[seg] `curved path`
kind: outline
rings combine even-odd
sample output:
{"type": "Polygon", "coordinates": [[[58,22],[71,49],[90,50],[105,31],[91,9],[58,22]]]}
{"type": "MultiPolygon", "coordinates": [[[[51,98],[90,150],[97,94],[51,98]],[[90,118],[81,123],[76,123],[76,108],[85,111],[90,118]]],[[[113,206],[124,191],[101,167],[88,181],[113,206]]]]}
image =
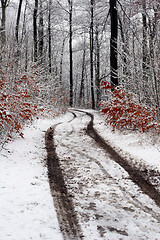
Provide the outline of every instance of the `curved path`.
{"type": "Polygon", "coordinates": [[[135,183],[140,187],[142,191],[155,201],[158,206],[160,207],[160,194],[157,189],[155,189],[153,185],[143,176],[142,172],[134,168],[123,158],[107,143],[105,141],[96,131],[93,127],[93,122],[94,118],[93,114],[87,113],[91,118],[91,120],[87,127],[87,134],[95,140],[97,144],[110,154],[111,158],[116,162],[123,168],[127,171],[130,176],[130,177],[134,183],[135,183]]]}
{"type": "Polygon", "coordinates": [[[107,239],[111,240],[118,239],[149,239],[147,235],[154,233],[157,236],[156,224],[160,219],[158,214],[160,203],[159,193],[152,187],[150,183],[146,181],[139,171],[134,169],[110,146],[103,140],[93,128],[94,117],[92,113],[75,109],[71,109],[72,118],[49,129],[46,134],[46,145],[48,156],[48,167],[51,190],[57,212],[60,227],[65,239],[71,240],[72,239],[107,239]],[[143,231],[137,222],[137,218],[144,219],[144,225],[147,226],[149,219],[153,223],[147,227],[149,232],[146,231],[146,237],[143,231]],[[137,233],[133,233],[129,226],[132,223],[137,230],[137,233]],[[146,196],[144,193],[154,200],[149,200],[149,205],[146,201],[146,196]],[[138,218],[136,212],[140,212],[138,218]],[[120,222],[123,218],[124,223],[120,222]],[[154,204],[155,201],[157,205],[154,204]]]}

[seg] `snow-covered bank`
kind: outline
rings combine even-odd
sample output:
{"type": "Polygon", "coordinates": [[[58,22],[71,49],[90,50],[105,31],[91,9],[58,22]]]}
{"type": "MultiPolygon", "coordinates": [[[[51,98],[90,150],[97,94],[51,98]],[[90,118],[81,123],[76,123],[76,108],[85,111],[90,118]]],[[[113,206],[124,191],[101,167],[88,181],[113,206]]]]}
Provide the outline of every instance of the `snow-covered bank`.
{"type": "MultiPolygon", "coordinates": [[[[152,141],[153,139],[147,134],[146,133],[142,134],[143,133],[126,132],[126,133],[118,131],[113,132],[111,128],[105,125],[104,117],[99,114],[94,112],[94,127],[97,131],[106,141],[110,143],[111,146],[115,148],[118,153],[124,157],[126,157],[131,164],[139,169],[143,170],[150,169],[148,170],[153,170],[158,173],[159,171],[160,173],[160,137],[156,136],[155,135],[154,141],[152,141]]],[[[160,177],[157,177],[156,181],[160,181],[160,177]]]]}
{"type": "Polygon", "coordinates": [[[50,240],[52,239],[61,240],[62,236],[58,224],[56,213],[53,204],[53,200],[50,193],[50,189],[48,181],[47,168],[45,164],[46,153],[45,149],[44,140],[45,131],[56,121],[46,120],[38,120],[32,124],[34,125],[29,126],[24,129],[24,139],[20,138],[6,145],[5,149],[1,149],[0,154],[0,240],[28,240],[32,239],[37,240],[43,239],[44,240],[50,240]]]}

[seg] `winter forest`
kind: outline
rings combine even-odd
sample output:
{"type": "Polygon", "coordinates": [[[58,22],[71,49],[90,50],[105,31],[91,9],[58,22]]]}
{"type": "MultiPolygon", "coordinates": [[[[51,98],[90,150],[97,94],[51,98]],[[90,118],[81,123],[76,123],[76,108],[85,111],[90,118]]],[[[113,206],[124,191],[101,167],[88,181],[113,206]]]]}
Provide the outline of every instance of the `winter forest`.
{"type": "Polygon", "coordinates": [[[12,139],[12,135],[16,132],[22,136],[21,130],[24,123],[40,115],[47,116],[55,116],[64,111],[68,107],[75,107],[99,109],[106,115],[107,123],[115,128],[122,129],[126,128],[159,133],[160,129],[159,115],[160,105],[160,0],[154,0],[49,0],[45,1],[39,0],[0,0],[0,121],[1,143],[12,139]]]}

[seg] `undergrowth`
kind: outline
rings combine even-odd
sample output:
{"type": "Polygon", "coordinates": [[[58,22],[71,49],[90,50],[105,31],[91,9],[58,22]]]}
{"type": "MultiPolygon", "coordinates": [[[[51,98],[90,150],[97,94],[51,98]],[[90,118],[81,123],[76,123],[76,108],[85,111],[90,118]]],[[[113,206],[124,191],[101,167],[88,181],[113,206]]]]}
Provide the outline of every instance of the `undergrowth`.
{"type": "MultiPolygon", "coordinates": [[[[22,74],[19,76],[12,76],[10,69],[10,65],[7,65],[8,69],[5,71],[0,70],[0,128],[1,144],[13,139],[13,135],[17,134],[23,137],[22,129],[24,124],[32,122],[34,118],[37,118],[41,116],[47,117],[47,115],[54,117],[61,111],[57,107],[57,101],[58,97],[55,95],[47,96],[47,91],[41,86],[40,81],[41,75],[40,77],[34,66],[29,73],[22,74]]],[[[63,98],[64,91],[60,91],[63,98]]]]}
{"type": "Polygon", "coordinates": [[[100,103],[102,114],[104,114],[106,119],[106,123],[110,125],[115,129],[123,130],[126,129],[137,130],[141,132],[147,132],[151,131],[155,133],[155,134],[159,134],[160,132],[160,122],[158,118],[158,112],[156,108],[152,108],[148,106],[144,105],[140,105],[136,99],[136,98],[133,93],[129,92],[130,93],[126,93],[124,89],[120,86],[113,88],[110,83],[106,82],[102,82],[101,87],[106,90],[107,94],[109,97],[107,101],[101,101],[100,103]]]}

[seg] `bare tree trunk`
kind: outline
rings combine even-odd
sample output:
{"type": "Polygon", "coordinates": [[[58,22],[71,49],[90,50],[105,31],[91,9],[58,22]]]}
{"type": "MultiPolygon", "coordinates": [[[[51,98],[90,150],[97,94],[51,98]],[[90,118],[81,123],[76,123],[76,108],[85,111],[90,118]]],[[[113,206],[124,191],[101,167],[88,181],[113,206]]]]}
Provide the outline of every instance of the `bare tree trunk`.
{"type": "Polygon", "coordinates": [[[1,40],[2,46],[4,46],[6,42],[6,31],[5,27],[6,17],[6,8],[3,3],[2,8],[2,19],[1,34],[1,40]]]}
{"type": "MultiPolygon", "coordinates": [[[[24,12],[23,24],[22,31],[21,44],[22,44],[24,38],[26,38],[26,13],[28,4],[28,0],[26,0],[26,2],[24,12]]],[[[27,35],[27,37],[28,37],[28,36],[27,35]]]]}
{"type": "Polygon", "coordinates": [[[38,0],[35,0],[35,3],[33,17],[33,32],[34,46],[34,61],[37,62],[38,54],[38,44],[37,29],[37,19],[38,5],[38,0]]]}
{"type": "Polygon", "coordinates": [[[73,36],[72,27],[72,14],[73,2],[72,0],[68,0],[69,6],[69,44],[70,60],[70,105],[72,108],[73,104],[73,57],[72,42],[72,34],[73,36]]]}
{"type": "Polygon", "coordinates": [[[26,36],[25,43],[25,72],[27,72],[28,68],[28,36],[26,36]]]}
{"type": "Polygon", "coordinates": [[[92,109],[95,109],[95,103],[94,92],[94,88],[93,77],[94,79],[93,68],[94,64],[93,63],[93,58],[94,42],[94,31],[93,27],[95,26],[93,26],[94,22],[93,24],[94,18],[94,0],[91,0],[91,15],[90,30],[90,66],[91,82],[91,93],[92,105],[92,109]]]}
{"type": "Polygon", "coordinates": [[[98,26],[96,26],[96,65],[95,69],[96,81],[96,86],[97,96],[97,100],[96,104],[98,108],[99,107],[99,103],[101,99],[101,95],[100,82],[100,52],[99,37],[99,33],[98,26]]]}
{"type": "Polygon", "coordinates": [[[84,41],[84,47],[83,51],[82,66],[82,70],[81,83],[80,90],[79,101],[79,105],[83,104],[82,103],[82,98],[84,101],[84,85],[85,71],[85,64],[86,52],[85,39],[84,41]]]}
{"type": "Polygon", "coordinates": [[[10,0],[1,0],[2,13],[1,26],[0,33],[1,31],[1,40],[2,48],[3,48],[6,42],[6,30],[5,26],[6,20],[6,8],[8,7],[9,1],[10,0]]]}
{"type": "Polygon", "coordinates": [[[17,42],[18,44],[18,40],[19,36],[18,37],[19,31],[19,25],[21,12],[22,4],[23,0],[20,0],[19,3],[18,12],[17,16],[16,25],[15,34],[17,42]]]}
{"type": "Polygon", "coordinates": [[[136,94],[138,95],[138,99],[140,103],[141,101],[141,94],[140,90],[141,86],[137,77],[137,70],[138,72],[137,68],[138,70],[137,61],[135,50],[136,49],[135,46],[135,37],[133,33],[132,47],[133,61],[134,65],[133,66],[133,79],[135,79],[136,89],[136,94]]]}
{"type": "MultiPolygon", "coordinates": [[[[126,37],[128,36],[125,36],[124,30],[121,18],[120,17],[119,15],[118,17],[119,23],[121,36],[122,42],[122,72],[123,76],[122,81],[123,87],[125,87],[125,89],[128,85],[127,79],[128,73],[128,67],[131,67],[127,65],[127,63],[128,49],[127,51],[128,46],[126,42],[126,37]]],[[[123,21],[125,21],[124,18],[123,21]]]]}
{"type": "Polygon", "coordinates": [[[39,32],[38,30],[39,34],[39,52],[40,62],[42,65],[43,61],[43,51],[44,41],[44,37],[43,22],[43,17],[42,4],[42,0],[40,0],[40,9],[39,24],[39,32]]]}
{"type": "Polygon", "coordinates": [[[148,90],[149,88],[148,83],[149,85],[148,81],[149,63],[148,51],[147,42],[147,25],[146,8],[146,0],[143,0],[142,4],[143,8],[142,16],[143,28],[143,37],[142,44],[143,60],[142,64],[143,78],[143,86],[144,98],[143,102],[149,102],[149,95],[148,90]]]}
{"type": "Polygon", "coordinates": [[[48,51],[49,65],[49,71],[51,74],[52,70],[52,61],[51,54],[52,56],[51,51],[52,51],[51,48],[51,0],[49,0],[49,7],[48,22],[48,32],[49,44],[48,42],[49,46],[47,47],[49,47],[48,51]]]}
{"type": "Polygon", "coordinates": [[[111,85],[114,87],[118,85],[118,71],[117,73],[118,67],[117,44],[118,32],[118,28],[117,11],[117,0],[110,0],[110,7],[111,25],[111,32],[110,49],[110,58],[111,76],[111,85]]]}
{"type": "Polygon", "coordinates": [[[65,42],[66,38],[63,39],[61,54],[60,65],[60,76],[59,81],[60,85],[62,85],[62,81],[63,69],[63,60],[64,50],[65,42]]]}
{"type": "Polygon", "coordinates": [[[157,22],[158,16],[157,18],[157,14],[155,11],[155,19],[153,23],[153,27],[150,20],[149,23],[149,31],[150,29],[149,42],[150,58],[151,65],[152,69],[153,79],[153,87],[155,103],[158,110],[160,106],[160,99],[159,101],[160,92],[158,90],[158,78],[156,72],[155,60],[154,43],[154,39],[156,34],[157,22]]]}

